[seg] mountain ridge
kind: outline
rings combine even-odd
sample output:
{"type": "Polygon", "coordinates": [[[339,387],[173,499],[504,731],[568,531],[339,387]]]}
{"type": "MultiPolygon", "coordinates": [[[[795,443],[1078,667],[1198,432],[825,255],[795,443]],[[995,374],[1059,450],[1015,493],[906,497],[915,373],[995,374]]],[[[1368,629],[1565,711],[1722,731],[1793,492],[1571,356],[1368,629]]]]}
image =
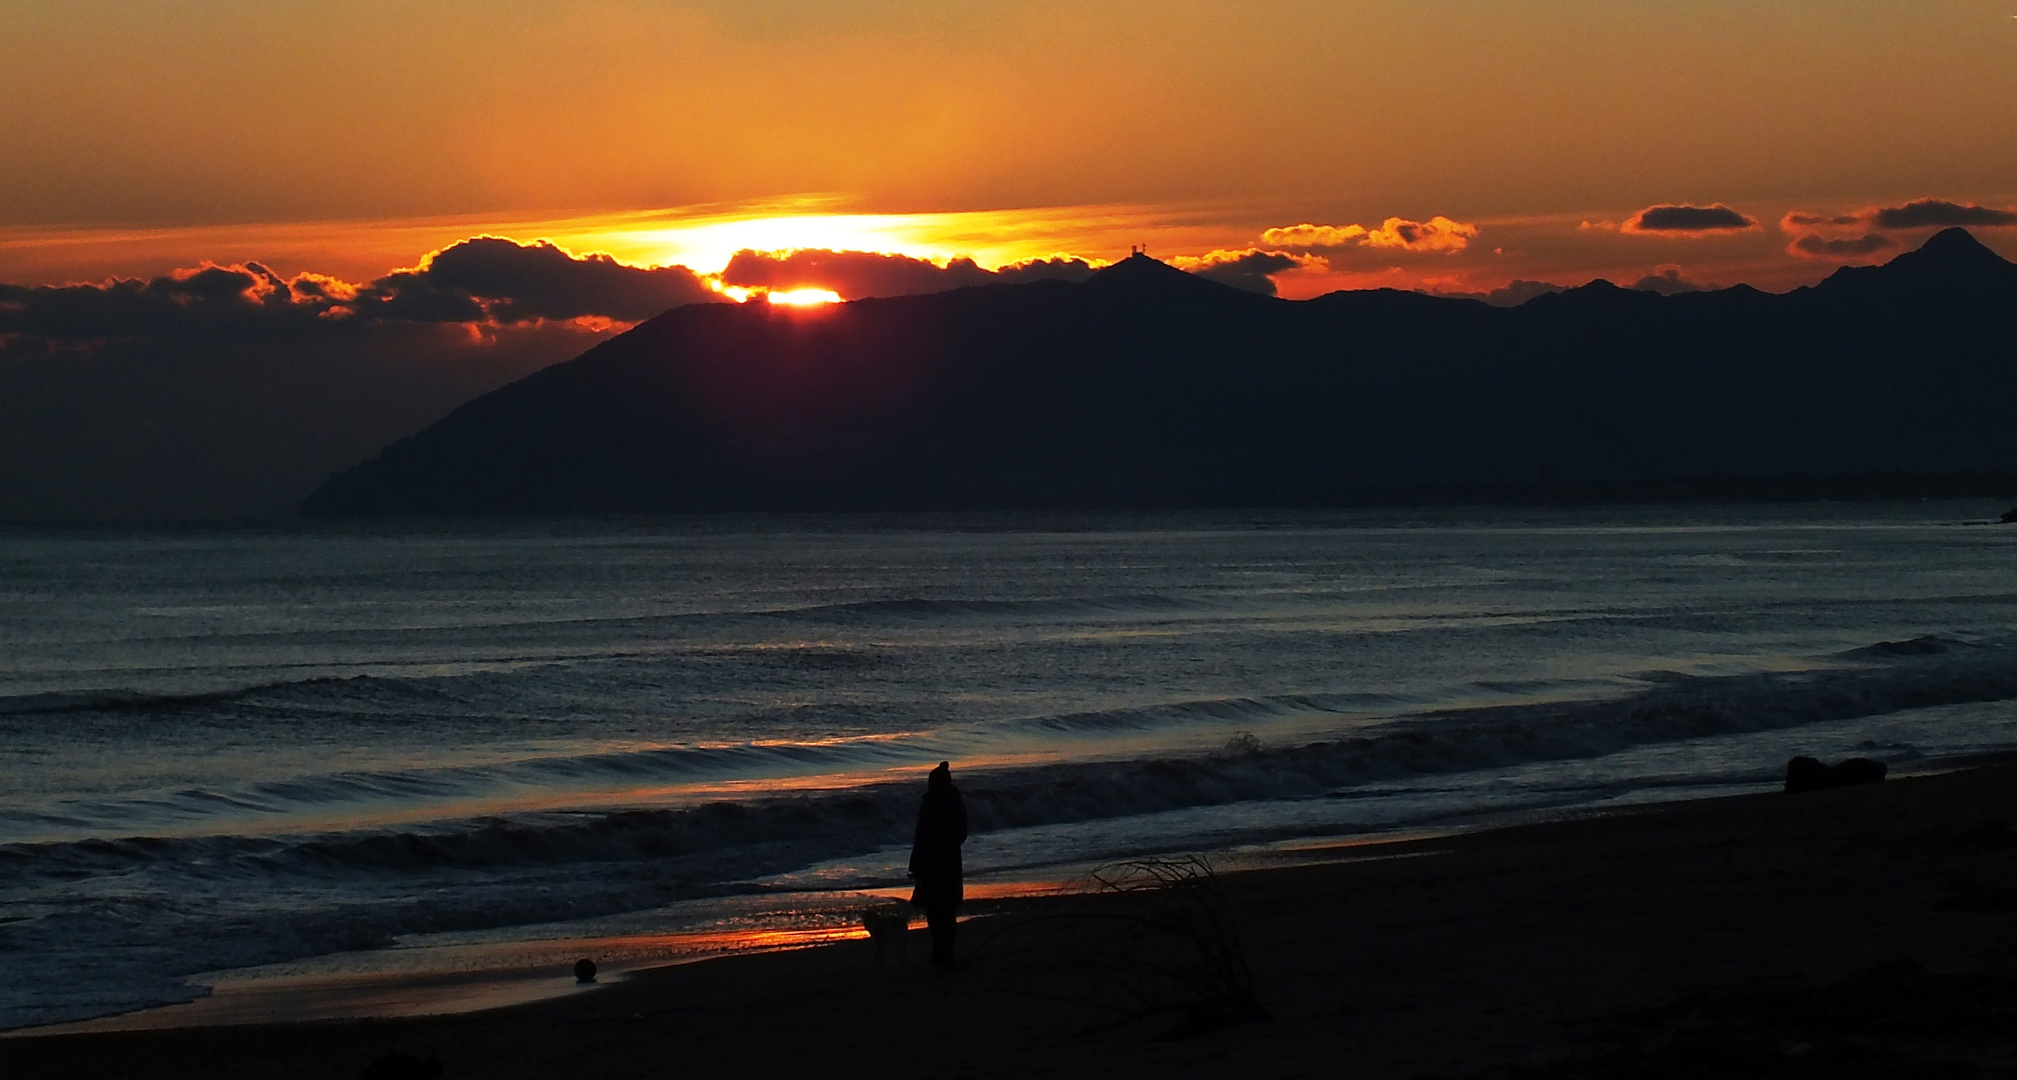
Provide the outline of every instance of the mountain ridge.
{"type": "Polygon", "coordinates": [[[581,355],[482,397],[325,484],[302,505],[309,516],[639,513],[739,510],[1049,509],[1342,504],[1374,498],[1443,498],[1453,492],[1688,489],[1706,484],[1831,489],[1922,475],[1993,484],[2017,473],[2017,434],[1993,406],[2017,398],[2017,267],[1955,229],[1879,267],[1842,268],[1817,285],[1778,296],[1746,287],[1666,296],[1595,282],[1510,308],[1382,289],[1290,301],[1239,291],[1137,255],[1076,284],[1046,281],[866,300],[806,311],[704,304],[671,310],[581,355]]]}

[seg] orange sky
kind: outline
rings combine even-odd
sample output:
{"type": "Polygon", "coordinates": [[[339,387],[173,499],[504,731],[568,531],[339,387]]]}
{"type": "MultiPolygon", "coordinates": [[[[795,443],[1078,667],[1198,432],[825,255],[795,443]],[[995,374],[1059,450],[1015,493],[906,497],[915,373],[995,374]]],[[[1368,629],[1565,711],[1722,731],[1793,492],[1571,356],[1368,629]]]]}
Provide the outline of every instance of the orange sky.
{"type": "MultiPolygon", "coordinates": [[[[477,232],[611,252],[627,262],[718,268],[726,247],[860,247],[934,257],[970,254],[986,265],[1059,252],[1112,260],[1139,242],[1165,258],[1265,247],[1264,232],[1304,224],[1363,231],[1274,279],[1286,296],[1371,284],[1483,291],[1515,279],[1628,281],[1663,269],[1700,283],[1787,287],[1818,279],[1841,260],[1788,251],[1796,240],[1854,242],[1875,228],[1782,229],[1788,213],[1832,218],[1929,198],[2002,210],[2017,206],[2017,22],[2008,6],[1964,0],[1667,0],[1196,2],[1040,3],[777,0],[278,4],[240,0],[15,0],[0,7],[0,281],[55,282],[252,259],[364,281],[477,232]],[[1724,204],[1755,225],[1727,232],[1635,234],[1623,226],[1647,206],[1724,204]],[[1426,223],[1439,216],[1467,229],[1460,245],[1413,247],[1369,241],[1391,219],[1426,223]]],[[[1894,228],[1864,259],[1885,259],[1927,232],[1894,228]]],[[[2017,227],[1991,226],[1976,235],[2017,256],[2017,227]]]]}

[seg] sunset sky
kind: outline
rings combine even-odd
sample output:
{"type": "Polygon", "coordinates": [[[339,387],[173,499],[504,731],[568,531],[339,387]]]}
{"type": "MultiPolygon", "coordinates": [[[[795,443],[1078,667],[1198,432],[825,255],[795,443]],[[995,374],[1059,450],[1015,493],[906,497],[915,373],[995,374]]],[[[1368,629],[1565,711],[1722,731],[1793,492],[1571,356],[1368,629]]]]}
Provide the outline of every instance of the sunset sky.
{"type": "Polygon", "coordinates": [[[0,140],[10,160],[0,176],[0,280],[34,284],[244,259],[366,280],[470,233],[556,238],[638,263],[720,268],[723,237],[761,248],[857,246],[938,258],[970,253],[986,265],[1057,252],[1110,260],[1139,242],[1168,257],[1256,247],[1266,228],[1448,218],[1480,228],[1461,253],[1413,259],[1402,248],[1331,252],[1334,280],[1491,288],[1513,278],[1635,276],[1672,263],[1691,278],[1787,287],[1824,270],[1786,253],[1785,213],[1828,215],[1931,198],[2006,208],[2017,199],[2017,22],[2008,3],[1839,0],[1639,0],[1015,3],[783,0],[278,4],[229,0],[15,0],[0,5],[0,140]],[[1648,205],[1724,203],[1761,226],[1732,236],[1634,236],[1578,226],[1620,223],[1648,205]],[[821,212],[828,220],[685,241],[681,222],[821,212]],[[854,230],[830,214],[882,215],[854,230]]]}
{"type": "MultiPolygon", "coordinates": [[[[1175,264],[1292,298],[1375,285],[1481,295],[1520,282],[1797,288],[1848,262],[1885,261],[1946,224],[1965,224],[2006,257],[2017,250],[2017,4],[1954,0],[1528,0],[1329,0],[1319,3],[810,0],[414,0],[400,4],[229,0],[0,0],[0,355],[54,356],[92,335],[39,321],[44,303],[102,299],[109,278],[172,293],[201,265],[237,266],[298,302],[335,306],[401,292],[392,275],[473,236],[508,238],[556,273],[671,267],[621,312],[463,289],[472,317],[428,316],[489,342],[507,325],[528,351],[376,425],[373,436],[426,420],[470,391],[570,354],[660,301],[718,297],[735,251],[864,250],[927,259],[904,282],[965,256],[987,271],[1043,257],[1112,262],[1138,243],[1175,264]],[[29,288],[90,282],[91,293],[29,288]]],[[[44,395],[89,393],[84,375],[46,368],[44,395]]],[[[863,295],[858,280],[787,280],[770,268],[763,281],[863,295]]],[[[524,291],[549,287],[538,269],[516,268],[524,291]]]]}

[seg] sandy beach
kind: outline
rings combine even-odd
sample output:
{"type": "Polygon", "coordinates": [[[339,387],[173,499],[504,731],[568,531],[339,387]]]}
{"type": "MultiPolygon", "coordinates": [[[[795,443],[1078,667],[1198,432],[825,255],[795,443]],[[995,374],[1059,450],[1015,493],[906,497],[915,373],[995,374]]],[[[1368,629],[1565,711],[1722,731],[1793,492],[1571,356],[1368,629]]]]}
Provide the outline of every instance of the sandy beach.
{"type": "Polygon", "coordinates": [[[19,1077],[352,1077],[391,1051],[442,1064],[445,1077],[827,1075],[982,1076],[2010,1076],[2017,1066],[2017,764],[1999,761],[1851,789],[1717,799],[1355,849],[1350,861],[1219,876],[1205,908],[1136,893],[975,903],[960,944],[966,962],[953,974],[922,969],[923,931],[913,932],[910,967],[874,966],[866,941],[666,967],[593,992],[462,1015],[20,1037],[0,1041],[0,1072],[19,1077]],[[1198,952],[1197,912],[1236,928],[1260,1016],[1200,1003],[1230,968],[1198,952]],[[1152,932],[1176,918],[1191,936],[1152,932]]]}

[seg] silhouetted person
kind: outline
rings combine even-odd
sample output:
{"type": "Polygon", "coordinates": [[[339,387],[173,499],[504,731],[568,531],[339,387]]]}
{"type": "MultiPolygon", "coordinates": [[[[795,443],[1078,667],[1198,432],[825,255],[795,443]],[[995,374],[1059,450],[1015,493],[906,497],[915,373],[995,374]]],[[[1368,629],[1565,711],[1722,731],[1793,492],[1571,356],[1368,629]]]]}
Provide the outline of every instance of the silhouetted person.
{"type": "Polygon", "coordinates": [[[958,909],[963,902],[963,872],[960,848],[967,835],[967,817],[962,799],[950,778],[949,762],[942,762],[929,774],[927,791],[920,806],[908,871],[915,882],[911,904],[924,911],[933,941],[931,964],[950,967],[953,963],[958,909]]]}

